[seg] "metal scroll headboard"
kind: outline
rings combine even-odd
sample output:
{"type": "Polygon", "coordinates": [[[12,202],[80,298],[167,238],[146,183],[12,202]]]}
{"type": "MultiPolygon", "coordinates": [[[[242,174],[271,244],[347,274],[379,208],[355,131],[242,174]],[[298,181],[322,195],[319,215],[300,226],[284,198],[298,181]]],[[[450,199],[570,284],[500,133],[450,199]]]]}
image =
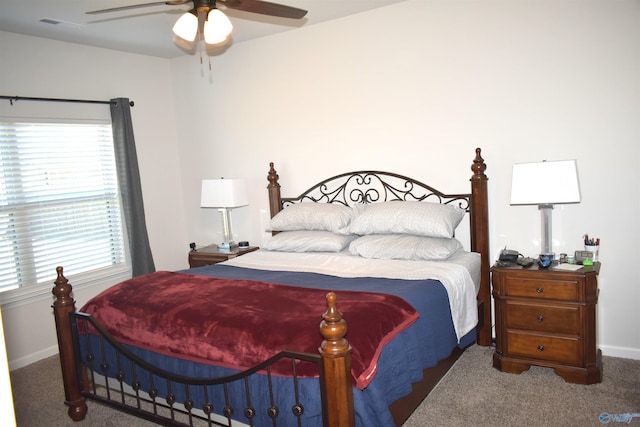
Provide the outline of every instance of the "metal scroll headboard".
{"type": "Polygon", "coordinates": [[[468,212],[470,205],[471,194],[463,194],[447,195],[429,186],[411,178],[389,172],[371,171],[359,171],[344,173],[327,179],[315,185],[297,197],[281,199],[281,207],[284,208],[292,204],[304,202],[337,203],[349,206],[397,200],[406,201],[425,201],[444,204],[456,204],[461,208],[468,212]]]}

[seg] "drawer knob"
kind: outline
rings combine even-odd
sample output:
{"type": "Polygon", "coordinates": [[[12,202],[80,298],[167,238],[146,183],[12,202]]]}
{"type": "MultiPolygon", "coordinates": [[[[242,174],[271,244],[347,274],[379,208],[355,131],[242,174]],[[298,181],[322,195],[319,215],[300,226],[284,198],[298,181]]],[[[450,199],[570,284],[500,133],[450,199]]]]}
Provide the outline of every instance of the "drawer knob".
{"type": "Polygon", "coordinates": [[[544,351],[544,347],[543,345],[539,345],[537,348],[539,352],[540,350],[540,352],[544,351]]]}
{"type": "Polygon", "coordinates": [[[537,318],[538,322],[542,322],[544,321],[544,317],[543,315],[539,315],[537,318]]]}
{"type": "Polygon", "coordinates": [[[543,288],[541,287],[537,287],[536,290],[537,293],[543,293],[543,288]]]}

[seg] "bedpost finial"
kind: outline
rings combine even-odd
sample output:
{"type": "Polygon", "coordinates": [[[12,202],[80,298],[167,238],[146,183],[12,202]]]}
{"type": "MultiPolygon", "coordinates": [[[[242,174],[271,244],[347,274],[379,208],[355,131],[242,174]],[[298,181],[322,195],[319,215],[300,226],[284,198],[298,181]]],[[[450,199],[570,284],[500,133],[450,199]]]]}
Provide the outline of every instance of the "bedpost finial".
{"type": "Polygon", "coordinates": [[[54,280],[54,284],[58,285],[64,285],[68,283],[68,279],[63,275],[63,267],[61,266],[57,266],[56,268],[56,272],[57,276],[55,282],[54,280]]]}
{"type": "Polygon", "coordinates": [[[332,322],[339,322],[342,318],[342,313],[338,310],[337,305],[337,297],[334,292],[330,292],[326,295],[327,305],[327,311],[324,313],[323,318],[325,321],[332,322]]]}
{"type": "Polygon", "coordinates": [[[486,169],[486,165],[481,155],[481,148],[477,147],[475,151],[476,155],[471,166],[471,170],[472,170],[474,174],[471,180],[486,180],[487,178],[484,173],[486,169]]]}
{"type": "Polygon", "coordinates": [[[267,178],[269,182],[269,186],[267,187],[279,186],[278,179],[279,181],[279,177],[274,167],[274,163],[270,161],[269,165],[270,167],[267,178]]]}
{"type": "Polygon", "coordinates": [[[347,332],[347,322],[342,318],[342,314],[337,307],[337,298],[335,292],[329,292],[326,297],[327,303],[327,310],[323,315],[323,319],[320,324],[320,332],[324,340],[321,345],[320,351],[326,354],[341,355],[350,350],[350,346],[344,338],[347,332]]]}
{"type": "Polygon", "coordinates": [[[53,304],[66,305],[73,304],[74,302],[72,296],[71,298],[72,286],[68,283],[68,279],[63,275],[63,267],[59,265],[56,269],[57,276],[54,282],[54,287],[51,292],[56,296],[56,300],[53,304]]]}

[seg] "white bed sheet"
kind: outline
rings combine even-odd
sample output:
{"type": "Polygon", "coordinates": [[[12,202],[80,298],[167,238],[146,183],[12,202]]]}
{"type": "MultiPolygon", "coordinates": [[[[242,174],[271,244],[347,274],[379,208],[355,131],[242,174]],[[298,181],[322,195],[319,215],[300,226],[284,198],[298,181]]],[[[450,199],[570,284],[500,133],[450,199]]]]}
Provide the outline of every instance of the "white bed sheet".
{"type": "Polygon", "coordinates": [[[445,261],[421,261],[369,259],[353,255],[348,252],[330,253],[309,252],[301,253],[270,251],[262,249],[225,261],[225,264],[239,267],[265,270],[310,272],[341,277],[375,277],[412,280],[433,279],[440,281],[447,291],[456,334],[459,340],[476,326],[478,318],[476,298],[479,289],[480,271],[480,257],[478,253],[460,251],[445,261]]]}

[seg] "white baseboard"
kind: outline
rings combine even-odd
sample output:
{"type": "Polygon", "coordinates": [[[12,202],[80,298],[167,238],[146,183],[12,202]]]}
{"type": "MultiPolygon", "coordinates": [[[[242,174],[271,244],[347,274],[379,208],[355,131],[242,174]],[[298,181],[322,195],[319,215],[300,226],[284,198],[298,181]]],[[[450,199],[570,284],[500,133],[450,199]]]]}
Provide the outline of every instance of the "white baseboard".
{"type": "Polygon", "coordinates": [[[25,356],[20,358],[9,361],[9,367],[10,371],[24,367],[36,362],[54,355],[58,354],[58,349],[57,345],[56,345],[25,356]]]}
{"type": "Polygon", "coordinates": [[[624,358],[629,359],[640,360],[640,349],[627,347],[611,346],[604,345],[599,347],[602,351],[603,355],[613,357],[624,358]]]}

